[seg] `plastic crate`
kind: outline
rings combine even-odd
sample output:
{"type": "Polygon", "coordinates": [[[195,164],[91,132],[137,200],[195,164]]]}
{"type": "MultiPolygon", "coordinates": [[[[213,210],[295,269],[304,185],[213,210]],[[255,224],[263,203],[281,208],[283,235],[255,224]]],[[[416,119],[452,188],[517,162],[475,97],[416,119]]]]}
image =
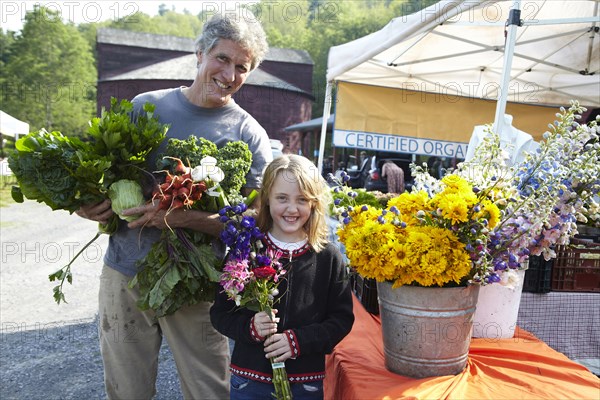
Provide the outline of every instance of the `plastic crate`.
{"type": "Polygon", "coordinates": [[[366,279],[356,273],[352,275],[352,285],[353,291],[358,299],[366,310],[368,312],[372,314],[379,314],[379,307],[377,295],[377,290],[376,281],[373,279],[366,279]]]}
{"type": "Polygon", "coordinates": [[[600,243],[600,227],[592,227],[578,224],[577,227],[579,234],[575,236],[575,238],[593,242],[596,243],[600,243]]]}
{"type": "Polygon", "coordinates": [[[523,287],[523,292],[538,293],[547,293],[551,291],[552,268],[554,261],[553,259],[546,261],[543,256],[529,256],[528,268],[525,272],[525,275],[523,287]]]}
{"type": "Polygon", "coordinates": [[[554,262],[552,270],[552,291],[560,291],[593,292],[600,292],[600,244],[596,244],[592,242],[579,239],[572,239],[570,245],[557,247],[557,256],[554,262]]]}

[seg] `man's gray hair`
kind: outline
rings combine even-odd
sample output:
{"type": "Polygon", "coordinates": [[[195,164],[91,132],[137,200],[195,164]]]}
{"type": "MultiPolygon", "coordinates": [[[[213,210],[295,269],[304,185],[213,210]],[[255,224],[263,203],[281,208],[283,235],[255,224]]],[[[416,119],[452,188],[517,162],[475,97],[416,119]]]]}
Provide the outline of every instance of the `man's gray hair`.
{"type": "Polygon", "coordinates": [[[246,50],[250,52],[252,57],[251,70],[254,70],[262,62],[268,51],[269,47],[266,39],[266,35],[260,22],[249,9],[239,9],[235,15],[227,14],[228,15],[216,14],[204,24],[202,31],[196,42],[196,52],[206,54],[210,52],[217,44],[220,39],[230,40],[236,43],[246,50]]]}

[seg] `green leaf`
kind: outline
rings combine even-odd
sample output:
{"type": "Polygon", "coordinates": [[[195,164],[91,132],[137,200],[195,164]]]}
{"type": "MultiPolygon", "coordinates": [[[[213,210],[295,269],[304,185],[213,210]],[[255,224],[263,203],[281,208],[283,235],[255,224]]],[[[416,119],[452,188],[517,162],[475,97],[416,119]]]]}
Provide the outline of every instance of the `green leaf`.
{"type": "Polygon", "coordinates": [[[163,275],[159,281],[154,287],[150,293],[149,302],[150,307],[155,308],[161,305],[164,301],[171,293],[176,284],[180,281],[181,277],[177,268],[172,267],[163,275]]]}
{"type": "Polygon", "coordinates": [[[147,300],[147,308],[151,308],[156,310],[164,301],[166,296],[165,295],[162,291],[159,284],[158,284],[149,292],[147,300]]]}
{"type": "Polygon", "coordinates": [[[221,274],[222,273],[214,268],[217,263],[217,259],[215,256],[211,246],[204,245],[196,248],[196,250],[199,256],[198,260],[207,278],[212,282],[219,282],[221,274]]]}
{"type": "Polygon", "coordinates": [[[65,298],[64,294],[61,289],[61,285],[60,285],[53,287],[53,292],[54,292],[53,296],[57,304],[59,304],[62,302],[67,303],[65,298]]]}
{"type": "Polygon", "coordinates": [[[133,288],[138,285],[138,275],[135,275],[131,280],[128,285],[129,290],[130,289],[134,289],[133,288]]]}
{"type": "Polygon", "coordinates": [[[11,191],[11,195],[13,199],[16,203],[23,203],[24,201],[23,193],[22,193],[21,189],[17,186],[12,186],[11,191]]]}

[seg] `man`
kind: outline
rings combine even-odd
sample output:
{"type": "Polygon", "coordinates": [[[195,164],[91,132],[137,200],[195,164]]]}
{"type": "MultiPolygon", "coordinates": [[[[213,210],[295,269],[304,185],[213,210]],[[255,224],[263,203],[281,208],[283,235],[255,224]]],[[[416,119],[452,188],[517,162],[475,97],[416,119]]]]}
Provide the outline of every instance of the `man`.
{"type": "Polygon", "coordinates": [[[385,160],[382,169],[382,177],[386,177],[387,181],[388,193],[400,193],[404,192],[404,173],[401,167],[397,165],[391,160],[385,160]]]}
{"type": "MultiPolygon", "coordinates": [[[[149,399],[154,396],[159,351],[164,333],[177,366],[183,393],[186,399],[229,399],[229,352],[227,339],[212,328],[209,316],[210,303],[205,302],[192,306],[182,308],[173,314],[156,319],[152,312],[142,312],[135,306],[140,292],[128,288],[128,283],[136,272],[138,261],[144,258],[161,233],[167,226],[193,229],[216,236],[223,229],[217,215],[195,210],[174,210],[165,217],[165,211],[157,211],[154,204],[128,209],[128,215],[141,214],[140,218],[128,224],[122,221],[117,232],[111,236],[100,283],[99,330],[107,396],[112,399],[149,399]]],[[[204,137],[221,147],[229,141],[241,140],[248,144],[253,155],[253,162],[246,180],[246,194],[254,188],[259,188],[263,169],[272,159],[269,138],[258,122],[236,104],[232,97],[245,82],[250,72],[260,64],[268,49],[265,34],[258,20],[245,11],[241,17],[216,15],[205,24],[196,44],[197,74],[191,86],[144,93],[133,99],[136,114],[147,101],[156,105],[155,112],[161,123],[171,124],[166,137],[185,139],[191,134],[204,137]]],[[[111,216],[110,200],[83,208],[77,214],[92,220],[104,222],[111,216]]]]}

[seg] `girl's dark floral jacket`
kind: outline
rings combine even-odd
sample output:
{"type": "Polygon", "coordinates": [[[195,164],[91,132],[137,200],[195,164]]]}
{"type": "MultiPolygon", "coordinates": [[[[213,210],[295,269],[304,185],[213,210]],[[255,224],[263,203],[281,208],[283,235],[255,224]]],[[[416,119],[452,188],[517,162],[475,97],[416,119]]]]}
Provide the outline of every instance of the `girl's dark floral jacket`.
{"type": "MultiPolygon", "coordinates": [[[[279,300],[275,305],[279,319],[278,332],[286,333],[294,355],[292,359],[286,360],[285,365],[290,382],[307,382],[323,380],[325,375],[325,354],[331,353],[335,345],[341,341],[351,330],[354,320],[352,297],[348,274],[339,249],[330,243],[317,254],[308,245],[290,254],[285,250],[276,248],[274,244],[266,243],[269,247],[284,251],[284,255],[280,260],[288,271],[285,278],[279,285],[279,300]]],[[[262,382],[271,382],[272,368],[265,355],[263,341],[253,335],[251,320],[255,312],[244,308],[240,308],[223,293],[219,293],[210,311],[212,323],[218,331],[234,340],[235,344],[231,364],[232,373],[262,382]]]]}

